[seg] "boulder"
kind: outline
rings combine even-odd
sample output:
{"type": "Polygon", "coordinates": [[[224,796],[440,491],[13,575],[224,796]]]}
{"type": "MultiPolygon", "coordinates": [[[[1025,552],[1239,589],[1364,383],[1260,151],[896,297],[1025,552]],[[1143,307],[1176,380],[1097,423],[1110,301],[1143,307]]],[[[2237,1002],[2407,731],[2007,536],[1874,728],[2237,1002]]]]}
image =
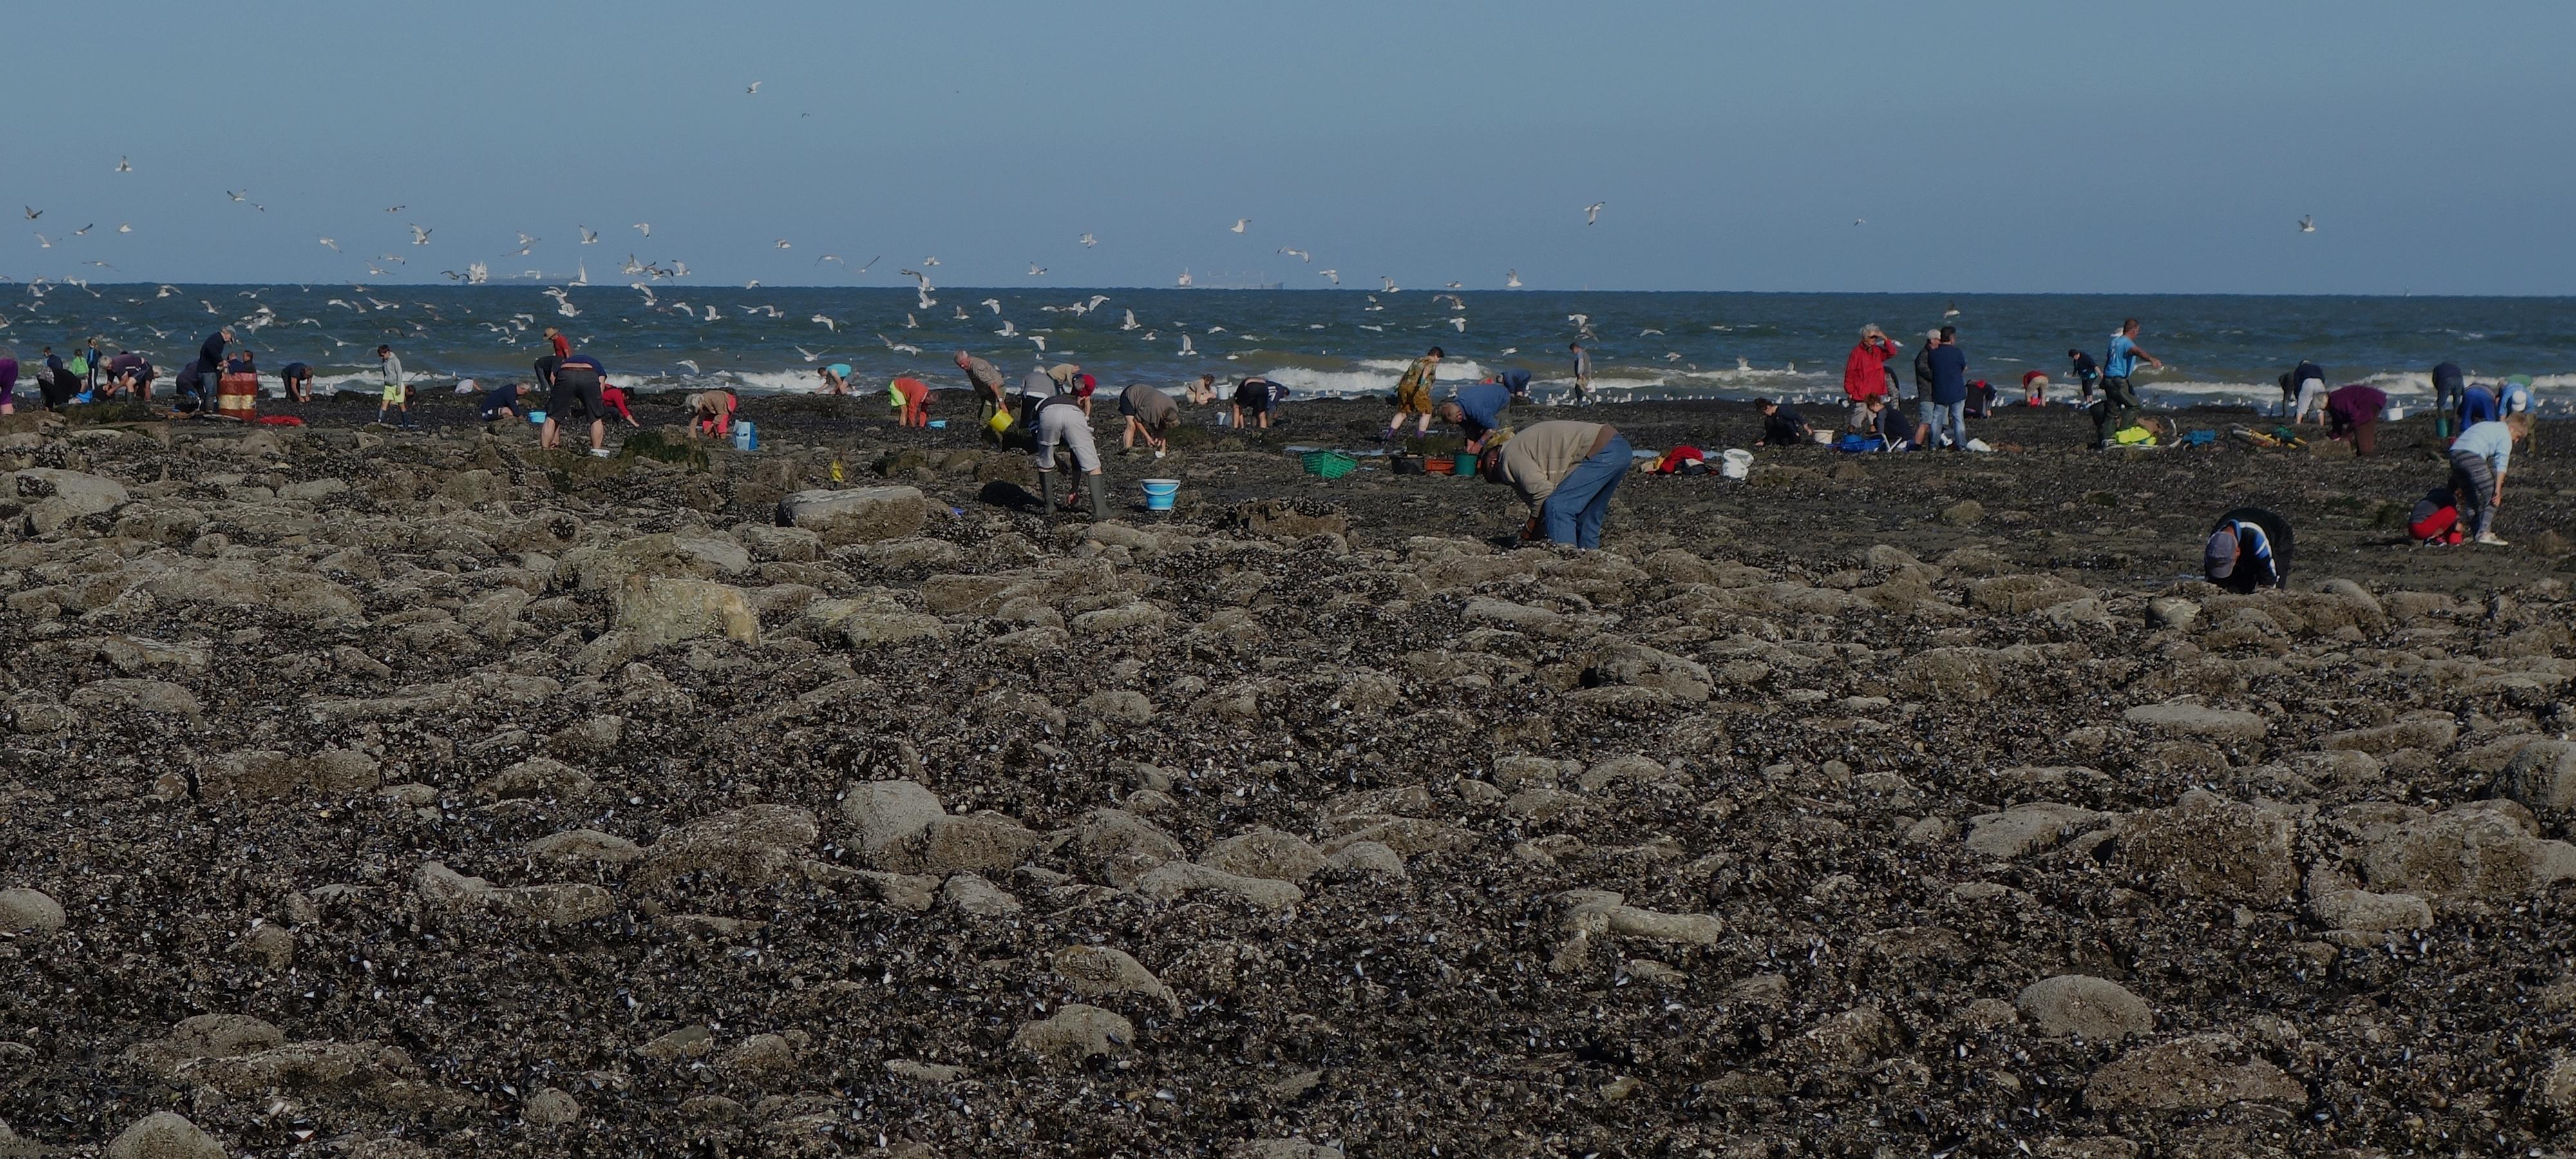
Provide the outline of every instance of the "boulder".
{"type": "Polygon", "coordinates": [[[1980,815],[1971,819],[1966,845],[1970,851],[1990,858],[2009,859],[2050,848],[2076,834],[2109,819],[2111,815],[2061,803],[2034,802],[2011,807],[2001,813],[1980,815]]]}
{"type": "Polygon", "coordinates": [[[222,1145],[181,1115],[164,1111],[148,1115],[122,1132],[109,1142],[103,1153],[106,1159],[224,1159],[226,1152],[222,1145]]]}
{"type": "Polygon", "coordinates": [[[1300,885],[1327,865],[1325,855],[1311,843],[1296,836],[1265,828],[1245,833],[1210,845],[1197,860],[1200,864],[1241,876],[1276,880],[1300,885]]]}
{"type": "Polygon", "coordinates": [[[2268,726],[2264,718],[2255,713],[2210,707],[2191,700],[2178,700],[2130,708],[2122,714],[2126,722],[2144,731],[2173,737],[2209,739],[2220,742],[2253,743],[2263,739],[2268,726]]]}
{"type": "Polygon", "coordinates": [[[2310,906],[2317,919],[2331,929],[2367,933],[2406,932],[2430,928],[2434,921],[2434,913],[2426,899],[2411,894],[2377,893],[2355,889],[2328,892],[2311,898],[2310,906]]]}
{"type": "Polygon", "coordinates": [[[2361,859],[2364,881],[2374,890],[2404,893],[2435,900],[2513,897],[2576,877],[2576,845],[2539,839],[2537,822],[2524,807],[2509,801],[2468,802],[2434,815],[2415,815],[2394,823],[2370,827],[2361,859]]]}
{"type": "Polygon", "coordinates": [[[22,503],[37,534],[50,534],[69,521],[115,508],[129,499],[126,488],[115,480],[75,471],[52,468],[29,468],[12,473],[5,486],[0,486],[0,502],[22,503]]]}
{"type": "Polygon", "coordinates": [[[2125,818],[2118,828],[2119,860],[2135,880],[2171,887],[2186,895],[2267,905],[2279,902],[2297,889],[2300,874],[2293,858],[2294,825],[2287,817],[2267,809],[2227,800],[2202,790],[2193,790],[2172,808],[2142,812],[2125,818]]]}
{"type": "Polygon", "coordinates": [[[2503,795],[2545,816],[2563,817],[2576,809],[2576,741],[2540,740],[2523,745],[2508,761],[2502,774],[2501,787],[2503,795]]]}
{"type": "Polygon", "coordinates": [[[969,916],[994,918],[1003,917],[1019,912],[1022,906],[1018,899],[979,874],[969,872],[952,875],[942,886],[938,895],[939,901],[969,916]]]}
{"type": "Polygon", "coordinates": [[[815,532],[827,546],[869,543],[912,535],[920,530],[928,516],[929,502],[921,491],[911,486],[879,486],[836,490],[811,490],[792,493],[780,502],[777,522],[782,526],[803,528],[815,532]]]}
{"type": "Polygon", "coordinates": [[[787,805],[757,804],[702,817],[669,831],[654,841],[639,866],[638,879],[649,883],[685,873],[714,874],[742,884],[763,885],[794,872],[820,836],[820,827],[813,813],[787,805]]]}
{"type": "Polygon", "coordinates": [[[946,815],[941,801],[929,789],[909,780],[889,780],[853,785],[841,799],[842,815],[857,828],[858,847],[866,864],[875,865],[899,859],[898,846],[915,841],[926,832],[931,822],[946,815]]]}
{"type": "Polygon", "coordinates": [[[1304,899],[1304,892],[1297,886],[1281,881],[1243,876],[1188,862],[1175,860],[1158,866],[1136,878],[1132,887],[1141,896],[1170,902],[1200,892],[1214,892],[1230,895],[1261,909],[1282,913],[1292,909],[1304,899]]]}
{"type": "Polygon", "coordinates": [[[1101,1008],[1073,1002],[1062,1007],[1047,1019],[1024,1023],[1013,1034],[1011,1044],[1038,1056],[1043,1060],[1063,1064],[1132,1049],[1135,1033],[1130,1020],[1101,1008]]]}
{"type": "Polygon", "coordinates": [[[13,935],[25,933],[50,934],[63,928],[66,923],[65,912],[59,903],[45,893],[29,888],[0,889],[0,933],[13,935]]]}
{"type": "Polygon", "coordinates": [[[2115,982],[2085,975],[2059,975],[2032,984],[2021,991],[2014,1003],[2019,1014],[2046,1035],[2076,1037],[2093,1041],[2117,1041],[2128,1036],[2144,1036],[2153,1032],[2154,1017],[2146,1002],[2115,982]]]}
{"type": "Polygon", "coordinates": [[[1089,999],[1134,994],[1161,1000],[1176,1014],[1180,1006],[1173,992],[1132,956],[1116,948],[1097,946],[1076,946],[1057,952],[1052,963],[1055,971],[1077,995],[1089,999]]]}
{"type": "Polygon", "coordinates": [[[2237,1102],[2260,1101],[2305,1105],[2307,1089],[2277,1066],[2246,1051],[2239,1039],[2212,1033],[2134,1049],[2093,1072],[2084,1092],[2085,1106],[2096,1111],[2213,1109],[2237,1102]]]}
{"type": "Polygon", "coordinates": [[[1123,810],[1103,809],[1088,814],[1073,834],[1076,856],[1104,882],[1125,889],[1158,866],[1183,860],[1185,853],[1178,842],[1154,824],[1123,810]]]}
{"type": "Polygon", "coordinates": [[[718,635],[747,645],[759,641],[759,621],[742,588],[704,580],[631,576],[616,592],[614,626],[631,634],[639,650],[649,651],[675,642],[718,635]]]}

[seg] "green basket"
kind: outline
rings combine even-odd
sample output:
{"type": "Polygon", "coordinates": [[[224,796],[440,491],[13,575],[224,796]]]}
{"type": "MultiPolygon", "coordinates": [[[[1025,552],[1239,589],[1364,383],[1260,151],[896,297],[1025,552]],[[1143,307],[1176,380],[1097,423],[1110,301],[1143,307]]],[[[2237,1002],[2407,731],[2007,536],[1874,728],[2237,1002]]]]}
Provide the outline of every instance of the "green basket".
{"type": "Polygon", "coordinates": [[[1301,460],[1307,473],[1329,480],[1337,479],[1354,471],[1359,463],[1354,457],[1334,451],[1315,451],[1306,453],[1301,460]]]}

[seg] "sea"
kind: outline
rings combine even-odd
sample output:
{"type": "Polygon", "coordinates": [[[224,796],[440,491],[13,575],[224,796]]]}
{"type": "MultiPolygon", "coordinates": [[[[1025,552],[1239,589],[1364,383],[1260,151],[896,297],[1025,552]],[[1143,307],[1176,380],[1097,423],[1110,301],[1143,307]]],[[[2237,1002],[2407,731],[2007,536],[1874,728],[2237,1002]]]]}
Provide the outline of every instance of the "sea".
{"type": "Polygon", "coordinates": [[[2135,379],[2148,407],[2279,403],[2276,378],[2304,357],[2325,367],[2330,383],[2370,382],[2406,406],[2430,401],[2429,369],[2450,360],[2476,379],[2529,375],[2544,413],[2576,409],[2576,298],[1642,292],[1423,288],[1326,290],[718,287],[670,279],[614,285],[174,285],[56,282],[0,288],[0,347],[28,365],[94,336],[110,351],[133,349],[167,371],[189,361],[208,332],[227,323],[252,350],[272,393],[279,366],[311,364],[319,390],[377,390],[376,344],[392,344],[420,390],[528,378],[550,324],[605,364],[612,382],[646,392],[728,386],[750,393],[820,390],[819,366],[847,363],[860,390],[877,394],[894,375],[915,375],[940,390],[965,388],[951,355],[968,349],[1009,372],[1072,361],[1108,386],[1264,375],[1303,399],[1388,393],[1407,363],[1435,345],[1446,350],[1440,382],[1468,382],[1509,369],[1527,369],[1541,398],[1563,395],[1573,385],[1569,341],[1591,348],[1598,401],[1681,398],[1831,400],[1860,326],[1877,323],[1912,349],[1940,324],[1956,325],[1973,376],[2014,397],[2026,370],[2045,370],[2067,395],[2069,348],[2102,355],[2123,317],[2141,320],[2140,344],[2166,364],[2135,379]]]}

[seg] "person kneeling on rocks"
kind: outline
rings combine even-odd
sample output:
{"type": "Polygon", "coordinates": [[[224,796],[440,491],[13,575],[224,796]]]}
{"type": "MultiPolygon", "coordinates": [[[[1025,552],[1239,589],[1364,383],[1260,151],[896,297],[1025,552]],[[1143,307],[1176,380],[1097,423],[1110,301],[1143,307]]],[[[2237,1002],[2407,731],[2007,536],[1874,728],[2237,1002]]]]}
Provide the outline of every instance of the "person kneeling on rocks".
{"type": "Polygon", "coordinates": [[[703,434],[719,438],[729,435],[734,413],[739,405],[733,391],[718,389],[689,394],[682,402],[689,415],[689,435],[693,440],[703,434]]]}
{"type": "Polygon", "coordinates": [[[2282,516],[2264,509],[2248,507],[2226,511],[2212,530],[2205,548],[2205,575],[2210,582],[2235,593],[2248,594],[2262,587],[2286,587],[2292,552],[2292,531],[2282,516]]]}
{"type": "MultiPolygon", "coordinates": [[[[1037,406],[1034,427],[1040,502],[1057,508],[1050,480],[1057,467],[1056,449],[1060,445],[1070,448],[1074,469],[1081,473],[1081,485],[1087,489],[1090,513],[1094,521],[1108,518],[1099,457],[1088,417],[1079,398],[1068,393],[1049,397],[1037,406]]],[[[1068,474],[1060,509],[1075,510],[1076,480],[1068,474]]]]}
{"type": "Polygon", "coordinates": [[[1634,460],[1630,444],[1610,425],[1567,420],[1537,422],[1515,436],[1489,443],[1479,458],[1479,474],[1489,482],[1511,484],[1533,512],[1523,537],[1597,550],[1609,502],[1634,460]]]}
{"type": "Polygon", "coordinates": [[[498,386],[483,397],[480,408],[480,416],[485,422],[518,418],[523,396],[531,389],[521,383],[511,382],[498,386]]]}
{"type": "Polygon", "coordinates": [[[2409,517],[2409,533],[2420,546],[2455,546],[2466,538],[2459,524],[2458,495],[2450,485],[2432,487],[2414,506],[2409,517]]]}

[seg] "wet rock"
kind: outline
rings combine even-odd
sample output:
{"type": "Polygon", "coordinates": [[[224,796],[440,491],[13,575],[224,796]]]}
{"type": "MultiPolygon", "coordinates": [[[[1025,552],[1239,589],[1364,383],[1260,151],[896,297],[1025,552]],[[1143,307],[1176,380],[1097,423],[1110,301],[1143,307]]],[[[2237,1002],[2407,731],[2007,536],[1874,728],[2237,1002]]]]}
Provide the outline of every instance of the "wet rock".
{"type": "Polygon", "coordinates": [[[2146,1002],[2115,982],[2083,975],[2060,975],[2034,983],[2022,990],[2015,1000],[2016,1011],[2043,1034],[2053,1036],[2075,1036],[2089,1041],[2114,1042],[2129,1036],[2146,1036],[2154,1030],[2154,1017],[2146,1002]]]}
{"type": "Polygon", "coordinates": [[[928,789],[912,781],[892,780],[853,785],[844,795],[840,806],[846,819],[856,827],[859,847],[869,864],[897,860],[897,846],[920,839],[933,821],[947,815],[939,798],[928,789]]]}
{"type": "Polygon", "coordinates": [[[44,893],[30,888],[11,888],[0,891],[0,932],[14,935],[23,933],[50,934],[62,929],[66,921],[65,912],[58,902],[44,893]]]}
{"type": "Polygon", "coordinates": [[[2262,741],[2268,727],[2264,718],[2254,713],[2209,707],[2189,699],[2128,708],[2123,714],[2124,721],[2145,731],[2179,737],[2206,738],[2222,742],[2250,743],[2262,741]]]}
{"type": "Polygon", "coordinates": [[[2209,1034],[2135,1048],[2095,1071],[2084,1089],[2085,1106],[2098,1111],[2211,1109],[2238,1102],[2265,1101],[2304,1106],[2307,1096],[2305,1088],[2274,1064],[2249,1054],[2241,1041],[2229,1035],[2209,1034]]]}
{"type": "Polygon", "coordinates": [[[1325,855],[1311,843],[1292,835],[1268,829],[1258,829],[1211,845],[1197,860],[1200,864],[1240,876],[1270,879],[1301,885],[1328,864],[1325,855]]]}
{"type": "Polygon", "coordinates": [[[590,829],[575,829],[560,832],[529,842],[526,849],[531,856],[542,860],[575,864],[622,865],[641,859],[645,854],[642,848],[624,838],[590,829]]]}
{"type": "Polygon", "coordinates": [[[637,881],[648,884],[683,874],[715,874],[743,884],[762,885],[795,873],[819,837],[820,827],[812,812],[790,806],[763,803],[699,818],[660,836],[637,867],[637,881]]]}
{"type": "Polygon", "coordinates": [[[1076,946],[1057,952],[1052,964],[1055,971],[1078,996],[1091,999],[1133,994],[1161,1000],[1176,1014],[1180,1005],[1169,988],[1130,955],[1115,948],[1099,946],[1076,946]]]}
{"type": "Polygon", "coordinates": [[[976,873],[961,873],[950,876],[940,889],[939,901],[969,916],[991,918],[1005,917],[1019,912],[1023,906],[1016,897],[976,873]]]}
{"type": "Polygon", "coordinates": [[[2502,794],[2544,816],[2564,817],[2576,810],[2576,741],[2540,740],[2522,746],[2512,756],[2505,767],[2501,781],[2502,794]]]}
{"type": "Polygon", "coordinates": [[[755,1034],[724,1053],[720,1061],[726,1069],[739,1073],[761,1075],[789,1071],[795,1066],[798,1052],[789,1038],[775,1033],[755,1034]]]}
{"type": "Polygon", "coordinates": [[[2287,817],[2258,807],[2230,801],[2196,789],[2174,807],[2132,814],[2117,827],[2118,859],[2136,881],[2166,885],[2186,895],[2263,904],[2276,903],[2296,890],[2300,874],[2293,859],[2294,824],[2287,817]]]}
{"type": "Polygon", "coordinates": [[[1275,880],[1242,876],[1183,861],[1172,861],[1157,866],[1135,878],[1131,885],[1139,895],[1158,900],[1174,901],[1202,892],[1213,892],[1235,897],[1257,908],[1273,912],[1287,912],[1304,899],[1304,892],[1295,885],[1275,880]]]}
{"type": "Polygon", "coordinates": [[[759,639],[759,620],[742,589],[726,584],[698,580],[633,577],[617,590],[614,625],[632,635],[637,648],[647,652],[676,642],[707,637],[721,637],[749,645],[759,639]]]}
{"type": "Polygon", "coordinates": [[[1962,500],[1943,509],[1938,516],[1940,522],[1947,526],[1958,527],[1970,526],[1982,521],[1986,513],[1984,505],[1975,500],[1962,500]]]}
{"type": "Polygon", "coordinates": [[[2529,1095],[2533,1104],[2552,1114],[2563,1118],[2576,1114],[2576,1055],[2561,1052],[2552,1055],[2547,1063],[2532,1079],[2529,1095]]]}
{"type": "Polygon", "coordinates": [[[777,521],[782,526],[803,528],[815,532],[827,546],[869,543],[913,535],[919,531],[928,516],[929,502],[920,490],[907,486],[879,486],[838,490],[811,490],[792,493],[780,502],[777,521]]]}
{"type": "Polygon", "coordinates": [[[166,1111],[148,1115],[119,1134],[108,1143],[103,1153],[106,1159],[224,1159],[227,1153],[221,1144],[182,1116],[166,1111]]]}
{"type": "Polygon", "coordinates": [[[1348,843],[1327,856],[1326,863],[1329,868],[1348,874],[1364,876],[1379,876],[1400,879],[1407,878],[1403,857],[1390,847],[1375,841],[1360,840],[1348,843]]]}
{"type": "Polygon", "coordinates": [[[539,800],[577,800],[593,795],[597,787],[590,777],[569,765],[549,758],[538,757],[518,762],[474,786],[477,796],[494,800],[534,799],[539,800]]]}
{"type": "Polygon", "coordinates": [[[417,876],[417,889],[424,899],[460,913],[503,916],[543,924],[573,924],[605,916],[617,909],[614,897],[601,887],[587,884],[554,884],[501,888],[484,879],[457,873],[438,861],[425,862],[417,876]]]}
{"type": "Polygon", "coordinates": [[[522,1105],[522,1120],[530,1126],[542,1129],[563,1126],[579,1121],[583,1112],[580,1104],[572,1095],[557,1088],[547,1087],[537,1092],[522,1105]]]}
{"type": "Polygon", "coordinates": [[[2430,928],[2434,921],[2433,911],[2425,899],[2411,894],[2376,893],[2355,889],[2343,889],[2314,896],[2310,903],[2312,913],[2330,929],[2368,933],[2411,931],[2430,928]]]}
{"type": "Polygon", "coordinates": [[[2405,893],[2436,900],[2512,897],[2576,877],[2576,845],[2539,839],[2537,821],[2523,806],[2507,801],[2469,802],[2430,816],[2419,814],[2366,828],[2367,845],[2360,859],[2365,881],[2373,890],[2405,893]]]}
{"type": "Polygon", "coordinates": [[[1980,648],[1954,647],[1929,649],[1909,656],[1900,667],[1899,684],[1906,692],[1925,698],[1977,703],[1993,698],[2004,686],[2007,661],[2000,651],[1980,648]]]}
{"type": "Polygon", "coordinates": [[[1133,1026],[1126,1018],[1094,1006],[1076,1003],[1065,1005],[1047,1019],[1024,1023],[1012,1034],[1012,1045],[1056,1064],[1070,1064],[1131,1049],[1136,1037],[1133,1026]]]}
{"type": "Polygon", "coordinates": [[[342,794],[375,788],[379,782],[377,761],[358,752],[333,749],[302,759],[272,750],[231,753],[202,764],[198,769],[199,792],[206,800],[260,799],[284,797],[307,793],[342,794]]]}
{"type": "Polygon", "coordinates": [[[2187,629],[2199,618],[2201,611],[2200,604],[2190,600],[2176,597],[2165,597],[2150,601],[2147,606],[2147,618],[2150,626],[2178,629],[2187,629]]]}
{"type": "Polygon", "coordinates": [[[23,503],[32,529],[39,535],[51,534],[70,521],[116,508],[128,500],[128,490],[115,480],[69,470],[50,468],[30,468],[16,471],[0,482],[0,502],[23,503]]]}
{"type": "Polygon", "coordinates": [[[2053,847],[2072,836],[2112,818],[2107,814],[2060,803],[2037,802],[2015,806],[1997,814],[1984,814],[1971,819],[1966,845],[1971,852],[1996,859],[2011,859],[2053,847]]]}
{"type": "Polygon", "coordinates": [[[1074,847],[1078,858],[1101,880],[1123,889],[1137,883],[1145,874],[1162,865],[1183,860],[1186,854],[1178,842],[1154,824],[1123,810],[1105,809],[1088,813],[1074,833],[1074,847]]]}
{"type": "Polygon", "coordinates": [[[929,1063],[908,1059],[888,1059],[884,1064],[885,1069],[896,1077],[922,1083],[935,1084],[954,1083],[965,1076],[964,1068],[951,1065],[929,1063]]]}
{"type": "Polygon", "coordinates": [[[71,707],[98,713],[129,713],[136,712],[195,717],[202,712],[196,696],[181,685],[159,680],[119,678],[96,681],[74,689],[66,700],[71,707]]]}

